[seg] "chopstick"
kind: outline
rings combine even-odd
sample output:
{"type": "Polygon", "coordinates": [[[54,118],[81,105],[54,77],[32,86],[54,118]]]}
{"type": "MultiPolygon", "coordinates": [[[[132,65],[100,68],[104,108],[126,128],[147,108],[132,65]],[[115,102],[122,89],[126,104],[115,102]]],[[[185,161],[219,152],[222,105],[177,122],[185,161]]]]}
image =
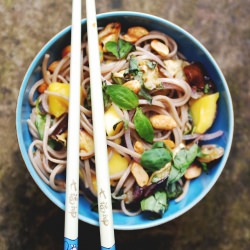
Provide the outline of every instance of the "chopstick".
{"type": "Polygon", "coordinates": [[[67,154],[66,183],[65,215],[64,242],[64,250],[74,248],[78,249],[78,214],[79,192],[79,141],[80,119],[80,92],[81,70],[81,0],[72,0],[72,18],[71,41],[70,75],[70,92],[69,99],[68,122],[67,154]]]}
{"type": "Polygon", "coordinates": [[[88,35],[88,49],[89,57],[90,79],[92,113],[94,137],[95,151],[95,160],[97,181],[99,221],[101,245],[101,249],[115,249],[115,244],[113,222],[111,197],[107,150],[106,133],[104,123],[104,109],[102,87],[101,74],[100,61],[99,48],[97,26],[95,0],[86,0],[87,31],[88,35]]]}

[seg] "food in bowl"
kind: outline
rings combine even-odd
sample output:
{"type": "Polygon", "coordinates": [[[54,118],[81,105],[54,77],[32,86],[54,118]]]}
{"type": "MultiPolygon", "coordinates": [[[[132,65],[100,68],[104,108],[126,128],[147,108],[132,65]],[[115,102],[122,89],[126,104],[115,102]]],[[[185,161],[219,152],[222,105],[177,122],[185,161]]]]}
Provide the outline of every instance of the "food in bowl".
{"type": "MultiPolygon", "coordinates": [[[[155,220],[150,220],[142,213],[132,216],[128,216],[122,212],[116,210],[116,205],[113,206],[115,210],[113,214],[114,228],[121,230],[129,230],[142,229],[160,225],[174,219],[186,212],[199,202],[211,189],[214,185],[219,177],[226,163],[231,147],[233,132],[233,116],[232,103],[227,84],[217,64],[207,50],[192,36],[184,30],[172,23],[159,17],[137,12],[117,12],[105,13],[97,15],[98,27],[106,27],[109,23],[119,22],[121,25],[123,38],[125,39],[127,32],[130,27],[142,27],[149,31],[156,30],[172,38],[178,46],[178,57],[183,60],[188,61],[195,69],[197,64],[198,68],[202,65],[203,70],[210,78],[215,85],[211,84],[211,93],[215,94],[213,98],[215,99],[218,91],[219,97],[216,103],[216,115],[212,125],[207,131],[205,135],[196,136],[201,133],[197,130],[193,133],[183,135],[186,142],[192,142],[193,139],[199,141],[199,148],[204,144],[212,144],[210,150],[216,145],[224,149],[224,153],[221,158],[210,163],[209,172],[203,171],[199,177],[195,178],[188,182],[184,189],[184,195],[179,197],[180,201],[173,199],[169,199],[169,205],[166,211],[162,216],[155,220]],[[204,139],[212,139],[207,141],[204,139]]],[[[17,105],[16,118],[17,136],[21,152],[27,168],[37,185],[49,199],[61,209],[65,209],[64,176],[63,164],[59,164],[65,161],[63,154],[59,156],[63,158],[58,161],[58,167],[54,171],[62,172],[56,176],[56,183],[53,179],[55,174],[46,175],[46,179],[42,179],[33,165],[28,154],[30,146],[35,141],[29,129],[27,121],[30,117],[34,106],[31,106],[29,99],[30,92],[36,82],[43,78],[42,67],[47,70],[53,61],[57,61],[62,59],[62,52],[70,43],[70,33],[71,27],[67,27],[51,39],[41,50],[34,59],[27,71],[20,89],[17,105]],[[49,179],[51,185],[56,184],[53,188],[47,184],[49,179]],[[49,54],[49,58],[45,59],[45,54],[49,54]]],[[[90,192],[86,192],[87,188],[84,185],[80,190],[84,190],[86,195],[80,195],[79,200],[79,219],[93,225],[99,225],[98,214],[90,209],[90,199],[94,198],[90,192]]],[[[195,85],[191,84],[192,95],[198,97],[200,91],[194,91],[195,85]]],[[[136,212],[136,208],[125,204],[126,207],[129,212],[136,212]]],[[[86,32],[86,18],[82,22],[82,29],[84,35],[86,32]]],[[[193,112],[198,109],[200,105],[196,103],[193,107],[193,112]]],[[[39,92],[35,91],[33,101],[37,99],[39,92]]],[[[106,86],[108,86],[112,80],[106,80],[106,86]]],[[[107,114],[113,113],[111,108],[107,114]]],[[[65,103],[64,107],[67,103],[67,98],[65,98],[65,103]]],[[[142,111],[145,106],[140,105],[142,111]]],[[[127,126],[128,125],[125,121],[123,126],[127,126]]],[[[93,179],[93,188],[96,182],[93,179]]],[[[64,94],[67,95],[66,86],[64,94]]],[[[32,152],[37,149],[34,148],[30,150],[32,152]]],[[[197,122],[201,116],[197,116],[197,122]]],[[[200,129],[205,125],[199,125],[200,129]]],[[[43,148],[42,143],[38,147],[43,148]]],[[[110,52],[112,57],[115,56],[110,52]]],[[[111,129],[115,130],[116,126],[111,129]]],[[[175,140],[174,136],[171,141],[175,140]]],[[[156,52],[153,53],[157,56],[156,52]]]]}
{"type": "MultiPolygon", "coordinates": [[[[199,62],[188,61],[178,50],[178,45],[174,39],[162,32],[155,30],[149,30],[142,26],[131,26],[125,29],[120,22],[111,22],[99,30],[99,45],[100,59],[101,67],[103,92],[105,108],[104,112],[109,161],[110,182],[112,193],[113,207],[120,209],[125,215],[134,216],[144,212],[150,218],[161,218],[167,210],[169,205],[169,200],[181,201],[188,192],[189,182],[200,176],[204,171],[208,172],[212,163],[222,157],[224,153],[224,148],[218,145],[205,143],[222,135],[224,131],[218,130],[212,133],[208,132],[216,118],[217,104],[220,94],[216,89],[216,85],[206,71],[206,66],[199,62]]],[[[42,78],[35,82],[29,92],[29,104],[33,107],[27,122],[33,138],[29,148],[29,157],[35,169],[44,182],[56,191],[65,192],[65,178],[64,174],[66,166],[67,130],[70,63],[70,45],[66,45],[61,52],[61,57],[49,63],[49,54],[45,54],[42,64],[42,78]]],[[[80,158],[80,177],[83,194],[91,201],[93,211],[97,208],[96,204],[97,190],[96,183],[93,132],[91,111],[90,84],[88,60],[88,43],[86,33],[83,37],[82,54],[81,110],[79,154],[80,158]]]]}

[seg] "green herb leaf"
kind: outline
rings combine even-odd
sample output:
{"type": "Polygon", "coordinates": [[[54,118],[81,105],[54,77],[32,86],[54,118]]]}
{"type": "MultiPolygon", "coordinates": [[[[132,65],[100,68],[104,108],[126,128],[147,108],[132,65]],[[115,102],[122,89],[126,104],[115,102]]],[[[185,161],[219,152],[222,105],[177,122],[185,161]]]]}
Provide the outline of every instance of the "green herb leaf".
{"type": "Polygon", "coordinates": [[[144,98],[151,104],[152,102],[152,97],[149,92],[144,86],[145,85],[142,85],[140,90],[138,94],[144,98]]]}
{"type": "Polygon", "coordinates": [[[134,46],[130,43],[121,39],[119,39],[118,42],[112,41],[108,41],[105,45],[106,49],[113,54],[116,58],[121,59],[125,58],[134,48],[134,46]]]}
{"type": "Polygon", "coordinates": [[[173,183],[172,183],[168,185],[167,186],[167,197],[170,199],[174,199],[181,195],[183,191],[181,186],[179,182],[175,182],[173,183]]]}
{"type": "Polygon", "coordinates": [[[177,169],[181,169],[183,168],[185,169],[193,162],[197,155],[198,151],[199,148],[197,144],[194,143],[189,149],[184,149],[186,148],[181,149],[177,154],[174,159],[174,165],[177,169]]]}
{"type": "Polygon", "coordinates": [[[200,164],[204,172],[207,174],[209,173],[209,171],[207,163],[203,162],[200,162],[200,164]]]}
{"type": "Polygon", "coordinates": [[[146,115],[144,115],[144,114],[140,108],[137,108],[136,112],[134,116],[134,120],[135,128],[140,137],[146,141],[150,143],[154,142],[153,141],[154,135],[154,130],[149,119],[148,119],[146,115]]]}
{"type": "Polygon", "coordinates": [[[122,109],[129,110],[133,109],[137,107],[139,102],[138,97],[135,93],[128,88],[122,85],[108,85],[110,86],[106,86],[106,94],[108,94],[112,101],[113,102],[122,109]]]}
{"type": "Polygon", "coordinates": [[[108,41],[105,45],[105,46],[107,50],[108,51],[112,53],[116,58],[119,58],[119,53],[117,43],[114,41],[108,41]]]}
{"type": "Polygon", "coordinates": [[[141,210],[148,213],[152,219],[159,218],[164,214],[168,207],[167,199],[167,195],[165,191],[157,191],[157,192],[150,196],[144,199],[140,202],[141,206],[141,210]]]}
{"type": "Polygon", "coordinates": [[[172,183],[179,180],[184,174],[186,170],[191,164],[195,159],[197,156],[199,148],[197,144],[193,144],[189,149],[181,149],[176,155],[173,160],[173,165],[168,179],[168,183],[172,183]]]}
{"type": "Polygon", "coordinates": [[[157,148],[166,148],[166,144],[164,142],[158,141],[159,142],[155,142],[152,146],[152,149],[157,148]]]}
{"type": "Polygon", "coordinates": [[[111,101],[110,96],[106,93],[107,87],[105,80],[104,82],[102,82],[103,97],[104,105],[105,109],[106,109],[111,105],[111,101]]]}
{"type": "Polygon", "coordinates": [[[161,147],[163,148],[152,148],[143,152],[140,163],[144,167],[146,171],[151,172],[157,171],[158,170],[165,166],[166,164],[172,160],[172,154],[167,148],[161,147]]]}
{"type": "Polygon", "coordinates": [[[119,58],[121,59],[127,57],[127,56],[131,51],[135,49],[134,47],[135,46],[130,43],[124,40],[120,39],[118,40],[118,44],[119,58]]]}
{"type": "Polygon", "coordinates": [[[44,135],[44,132],[46,120],[46,116],[45,115],[41,115],[39,113],[36,117],[35,124],[36,128],[37,128],[40,139],[43,139],[44,135]]]}
{"type": "Polygon", "coordinates": [[[137,59],[133,56],[131,56],[129,62],[129,73],[134,74],[132,75],[137,75],[140,70],[138,66],[138,64],[137,59]]]}

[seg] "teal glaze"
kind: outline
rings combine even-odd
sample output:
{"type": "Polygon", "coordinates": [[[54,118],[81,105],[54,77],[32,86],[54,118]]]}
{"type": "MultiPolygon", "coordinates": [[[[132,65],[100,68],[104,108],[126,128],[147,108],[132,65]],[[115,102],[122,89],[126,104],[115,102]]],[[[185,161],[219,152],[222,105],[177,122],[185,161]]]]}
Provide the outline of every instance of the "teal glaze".
{"type": "MultiPolygon", "coordinates": [[[[215,140],[208,142],[218,144],[224,147],[225,151],[224,156],[217,162],[208,175],[204,174],[198,178],[191,181],[190,188],[187,196],[180,203],[170,202],[169,208],[162,218],[155,220],[147,220],[141,215],[130,217],[118,212],[113,212],[114,220],[114,228],[121,230],[132,230],[148,228],[160,225],[178,217],[186,212],[203,199],[216,182],[220,175],[225,165],[229,155],[233,136],[233,126],[234,126],[232,102],[228,87],[223,75],[216,62],[207,50],[190,34],[178,26],[168,21],[158,17],[147,14],[132,12],[112,12],[108,13],[100,14],[97,17],[99,26],[103,26],[108,23],[114,21],[118,21],[122,24],[122,28],[125,29],[130,26],[140,25],[145,27],[150,30],[159,30],[174,38],[179,46],[179,50],[186,56],[189,61],[199,61],[204,64],[207,71],[210,76],[214,81],[220,94],[217,116],[213,126],[208,132],[212,132],[220,129],[224,131],[224,135],[215,140]]],[[[19,94],[16,113],[16,124],[18,141],[22,155],[28,170],[36,183],[48,198],[59,207],[64,210],[65,198],[65,194],[54,191],[41,180],[34,169],[28,157],[28,147],[31,142],[31,136],[28,130],[27,122],[31,109],[28,100],[28,92],[33,83],[41,77],[40,66],[45,53],[50,53],[50,60],[56,60],[60,55],[61,50],[70,43],[70,32],[71,28],[67,27],[51,39],[41,50],[37,55],[31,64],[24,78],[19,94]]],[[[79,219],[87,223],[98,226],[98,215],[91,211],[89,202],[81,196],[79,204],[79,219]]],[[[86,33],[86,19],[82,20],[82,32],[86,33]]]]}
{"type": "Polygon", "coordinates": [[[101,246],[101,250],[115,250],[116,249],[114,244],[111,248],[106,248],[101,246]]]}
{"type": "Polygon", "coordinates": [[[72,240],[65,237],[64,238],[64,250],[78,250],[78,239],[72,240]]]}

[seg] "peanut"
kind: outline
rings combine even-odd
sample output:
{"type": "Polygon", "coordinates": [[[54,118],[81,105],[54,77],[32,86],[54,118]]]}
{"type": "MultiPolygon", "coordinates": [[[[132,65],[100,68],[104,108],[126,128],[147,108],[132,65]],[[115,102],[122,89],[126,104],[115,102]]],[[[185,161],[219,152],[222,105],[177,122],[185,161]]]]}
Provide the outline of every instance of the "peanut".
{"type": "Polygon", "coordinates": [[[148,183],[149,177],[147,173],[141,165],[135,162],[134,161],[131,167],[131,172],[133,175],[138,185],[141,187],[145,186],[148,183]]]}
{"type": "Polygon", "coordinates": [[[163,43],[157,40],[152,40],[151,43],[151,48],[154,50],[160,55],[164,57],[167,57],[169,53],[169,48],[163,43]]]}
{"type": "Polygon", "coordinates": [[[173,118],[167,115],[155,115],[151,117],[150,116],[150,121],[152,125],[155,129],[167,130],[171,130],[177,126],[177,124],[173,118]]]}
{"type": "Polygon", "coordinates": [[[62,58],[68,55],[71,51],[71,46],[69,45],[65,47],[62,51],[62,58]]]}
{"type": "Polygon", "coordinates": [[[134,37],[138,38],[138,39],[148,34],[149,33],[148,30],[143,27],[139,26],[133,26],[135,27],[130,27],[127,32],[128,35],[134,37]]]}
{"type": "Polygon", "coordinates": [[[142,154],[144,151],[145,150],[143,145],[140,141],[136,141],[134,145],[134,148],[135,152],[142,154]]]}
{"type": "Polygon", "coordinates": [[[56,60],[58,61],[54,61],[49,65],[48,69],[52,74],[54,72],[56,68],[60,61],[56,60]]]}
{"type": "Polygon", "coordinates": [[[99,42],[103,42],[101,41],[106,37],[111,34],[118,34],[118,36],[119,36],[121,28],[121,24],[116,22],[112,23],[108,23],[110,24],[106,25],[104,29],[100,31],[98,35],[99,41],[99,42]]]}
{"type": "Polygon", "coordinates": [[[123,36],[123,38],[124,40],[129,42],[134,43],[140,38],[148,34],[149,33],[148,30],[143,27],[138,26],[134,26],[134,27],[129,28],[127,32],[128,33],[123,36]]]}
{"type": "Polygon", "coordinates": [[[166,147],[167,145],[170,149],[174,149],[175,148],[175,144],[172,140],[168,139],[162,141],[165,143],[166,147]]]}
{"type": "Polygon", "coordinates": [[[127,82],[122,85],[125,86],[131,90],[136,94],[138,94],[141,88],[140,82],[137,80],[131,80],[127,82]]]}
{"type": "Polygon", "coordinates": [[[48,88],[48,84],[45,82],[43,82],[38,88],[38,92],[40,93],[44,93],[44,91],[48,88]]]}
{"type": "Polygon", "coordinates": [[[201,175],[202,171],[201,167],[198,166],[194,164],[190,166],[186,171],[184,175],[185,178],[189,180],[196,178],[201,175]]]}

